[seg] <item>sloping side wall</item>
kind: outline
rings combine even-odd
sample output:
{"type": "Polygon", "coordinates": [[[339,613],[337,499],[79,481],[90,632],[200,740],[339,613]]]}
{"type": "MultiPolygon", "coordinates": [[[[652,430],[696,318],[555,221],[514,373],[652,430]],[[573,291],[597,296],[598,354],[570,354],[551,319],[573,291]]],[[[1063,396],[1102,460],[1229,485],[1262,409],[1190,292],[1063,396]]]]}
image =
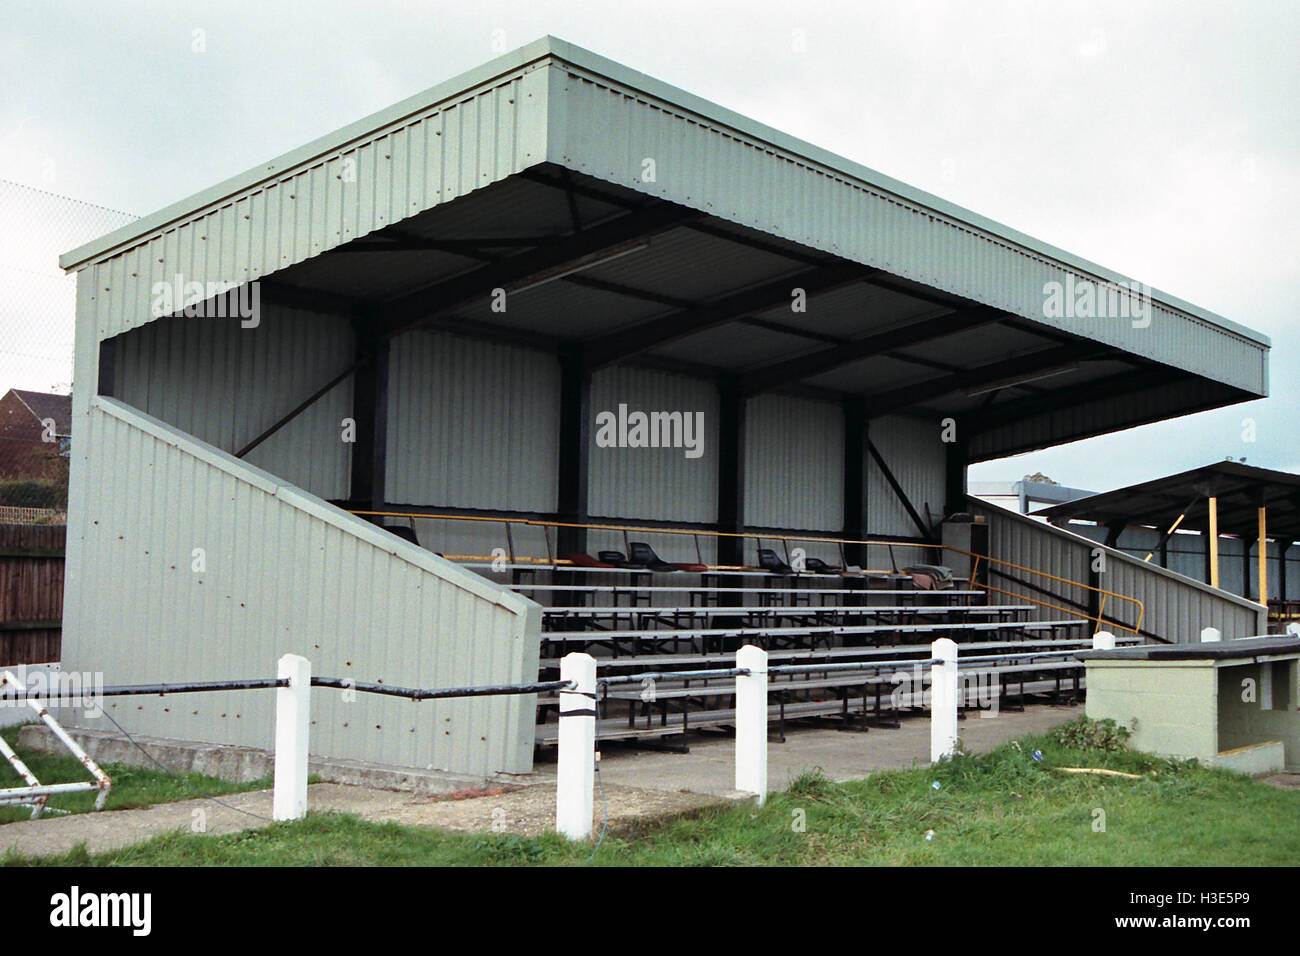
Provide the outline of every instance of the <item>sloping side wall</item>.
{"type": "MultiPolygon", "coordinates": [[[[1266,611],[1262,606],[1066,531],[972,498],[968,499],[971,511],[989,521],[989,556],[1076,582],[1087,582],[1094,549],[1105,552],[1105,569],[1098,586],[1114,593],[1137,599],[1144,607],[1141,629],[1170,642],[1197,642],[1201,629],[1212,625],[1221,631],[1223,640],[1264,634],[1267,630],[1266,611]]],[[[1088,595],[1084,590],[1005,568],[1008,573],[1086,604],[1088,595]]],[[[996,575],[990,583],[1020,598],[1052,602],[1052,598],[996,575]]],[[[1136,608],[1131,603],[1108,600],[1103,616],[1114,616],[1130,624],[1136,623],[1136,608]]],[[[1061,612],[1047,611],[1040,616],[1062,617],[1061,612]]]]}
{"type": "MultiPolygon", "coordinates": [[[[84,500],[69,534],[69,578],[65,601],[64,669],[102,672],[106,684],[274,676],[277,657],[289,651],[309,658],[315,674],[426,688],[530,681],[536,679],[541,609],[525,600],[111,398],[91,399],[77,449],[94,468],[82,474],[84,500]]],[[[532,695],[415,703],[322,689],[314,693],[310,752],[320,756],[473,774],[531,770],[535,699],[532,695]]],[[[268,748],[273,740],[274,694],[258,691],[112,699],[107,709],[129,732],[268,748]]],[[[104,721],[68,716],[80,726],[104,726],[104,721]]]]}

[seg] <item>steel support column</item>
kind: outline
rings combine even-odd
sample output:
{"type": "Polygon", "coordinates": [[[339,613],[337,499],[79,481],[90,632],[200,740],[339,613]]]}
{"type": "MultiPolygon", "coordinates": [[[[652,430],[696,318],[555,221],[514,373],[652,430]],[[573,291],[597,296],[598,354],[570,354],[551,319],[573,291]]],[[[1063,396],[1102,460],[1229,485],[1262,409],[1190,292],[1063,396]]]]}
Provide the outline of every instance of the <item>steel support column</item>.
{"type": "MultiPolygon", "coordinates": [[[[843,405],[844,437],[844,518],[843,537],[850,539],[862,539],[867,536],[866,519],[866,476],[865,465],[867,421],[865,399],[856,396],[846,399],[843,405]]],[[[848,563],[861,566],[865,564],[866,548],[861,545],[845,545],[845,559],[848,563]]]]}
{"type": "Polygon", "coordinates": [[[1209,584],[1217,589],[1220,585],[1219,548],[1217,497],[1211,495],[1208,499],[1209,576],[1209,584]]]}
{"type": "MultiPolygon", "coordinates": [[[[585,369],[583,350],[572,346],[561,353],[561,404],[558,467],[558,513],[560,522],[583,523],[588,520],[588,503],[591,409],[590,404],[591,374],[585,369]]],[[[587,548],[586,529],[560,527],[557,536],[558,553],[562,557],[571,552],[584,552],[587,548]]]]}
{"type": "MultiPolygon", "coordinates": [[[[386,503],[386,459],[389,371],[389,340],[373,333],[373,327],[357,323],[355,327],[357,339],[357,363],[354,382],[353,415],[356,439],[352,447],[350,501],[368,505],[371,510],[383,510],[386,503]]],[[[371,520],[382,526],[382,518],[375,516],[371,520]]]]}
{"type": "Polygon", "coordinates": [[[968,479],[968,442],[964,428],[964,423],[958,422],[955,441],[945,443],[945,497],[944,512],[945,516],[967,511],[968,479]]]}
{"type": "MultiPolygon", "coordinates": [[[[719,459],[717,519],[719,530],[733,534],[743,533],[745,525],[744,506],[746,400],[736,380],[732,378],[720,382],[719,459]]],[[[744,563],[744,544],[741,538],[723,537],[718,539],[718,564],[739,565],[744,563]]]]}
{"type": "Polygon", "coordinates": [[[1267,507],[1262,494],[1257,509],[1258,537],[1258,603],[1268,606],[1268,578],[1267,563],[1268,559],[1267,538],[1267,507]]]}

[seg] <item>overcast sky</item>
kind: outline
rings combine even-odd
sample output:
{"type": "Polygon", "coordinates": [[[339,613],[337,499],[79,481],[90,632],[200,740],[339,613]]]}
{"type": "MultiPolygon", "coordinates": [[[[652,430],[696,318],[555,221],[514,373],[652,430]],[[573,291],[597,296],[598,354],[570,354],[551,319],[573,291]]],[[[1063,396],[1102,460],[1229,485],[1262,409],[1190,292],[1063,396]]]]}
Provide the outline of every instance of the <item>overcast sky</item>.
{"type": "Polygon", "coordinates": [[[140,216],[209,186],[544,34],[556,35],[1272,336],[1271,398],[974,468],[974,480],[1011,480],[1041,470],[1062,483],[1099,491],[1230,457],[1300,472],[1300,352],[1295,345],[1300,284],[1296,222],[1300,211],[1300,57],[1300,3],[986,2],[692,2],[612,3],[480,2],[74,2],[5,0],[0,26],[0,178],[140,216]],[[1246,418],[1254,419],[1256,441],[1242,441],[1246,418]]]}

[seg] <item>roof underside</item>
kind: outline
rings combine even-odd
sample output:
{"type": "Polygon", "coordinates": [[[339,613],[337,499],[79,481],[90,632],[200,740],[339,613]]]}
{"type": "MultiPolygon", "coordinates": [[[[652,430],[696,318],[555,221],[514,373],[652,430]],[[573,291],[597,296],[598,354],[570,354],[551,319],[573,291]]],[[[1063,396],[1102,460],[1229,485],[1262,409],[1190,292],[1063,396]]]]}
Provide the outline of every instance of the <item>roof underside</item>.
{"type": "Polygon", "coordinates": [[[1218,532],[1253,540],[1258,535],[1258,507],[1265,506],[1267,537],[1287,541],[1300,540],[1300,476],[1231,462],[1221,462],[1193,470],[1035,511],[1055,523],[1072,519],[1103,524],[1143,525],[1165,531],[1183,514],[1179,530],[1207,531],[1209,526],[1209,497],[1217,498],[1218,532]]]}
{"type": "MultiPolygon", "coordinates": [[[[569,46],[548,39],[352,128],[223,186],[65,258],[65,265],[100,264],[113,282],[145,289],[150,278],[262,279],[262,299],[351,315],[387,336],[427,327],[580,354],[590,370],[630,361],[729,381],[749,395],[778,390],[866,403],[867,413],[957,419],[973,460],[994,458],[1265,395],[1266,339],[1157,292],[1150,329],[1125,320],[1053,320],[1043,317],[1043,277],[1113,283],[1117,276],[1033,241],[569,46]],[[342,186],[350,157],[360,199],[355,206],[342,186]],[[659,157],[657,177],[640,176],[650,156],[659,157]],[[898,208],[908,215],[899,226],[886,221],[898,208]],[[803,290],[806,305],[794,308],[793,290],[803,290]]],[[[101,339],[152,319],[103,306],[101,339]]]]}

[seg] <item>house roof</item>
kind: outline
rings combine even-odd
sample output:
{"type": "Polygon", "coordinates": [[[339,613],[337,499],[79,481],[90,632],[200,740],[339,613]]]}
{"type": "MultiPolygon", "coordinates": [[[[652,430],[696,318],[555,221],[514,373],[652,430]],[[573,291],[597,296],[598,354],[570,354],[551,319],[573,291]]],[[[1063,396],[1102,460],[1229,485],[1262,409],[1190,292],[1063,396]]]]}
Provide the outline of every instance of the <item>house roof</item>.
{"type": "Polygon", "coordinates": [[[22,405],[29,409],[37,422],[52,418],[56,424],[56,433],[63,436],[70,435],[72,416],[71,396],[17,389],[11,389],[10,394],[14,395],[22,405]]]}

